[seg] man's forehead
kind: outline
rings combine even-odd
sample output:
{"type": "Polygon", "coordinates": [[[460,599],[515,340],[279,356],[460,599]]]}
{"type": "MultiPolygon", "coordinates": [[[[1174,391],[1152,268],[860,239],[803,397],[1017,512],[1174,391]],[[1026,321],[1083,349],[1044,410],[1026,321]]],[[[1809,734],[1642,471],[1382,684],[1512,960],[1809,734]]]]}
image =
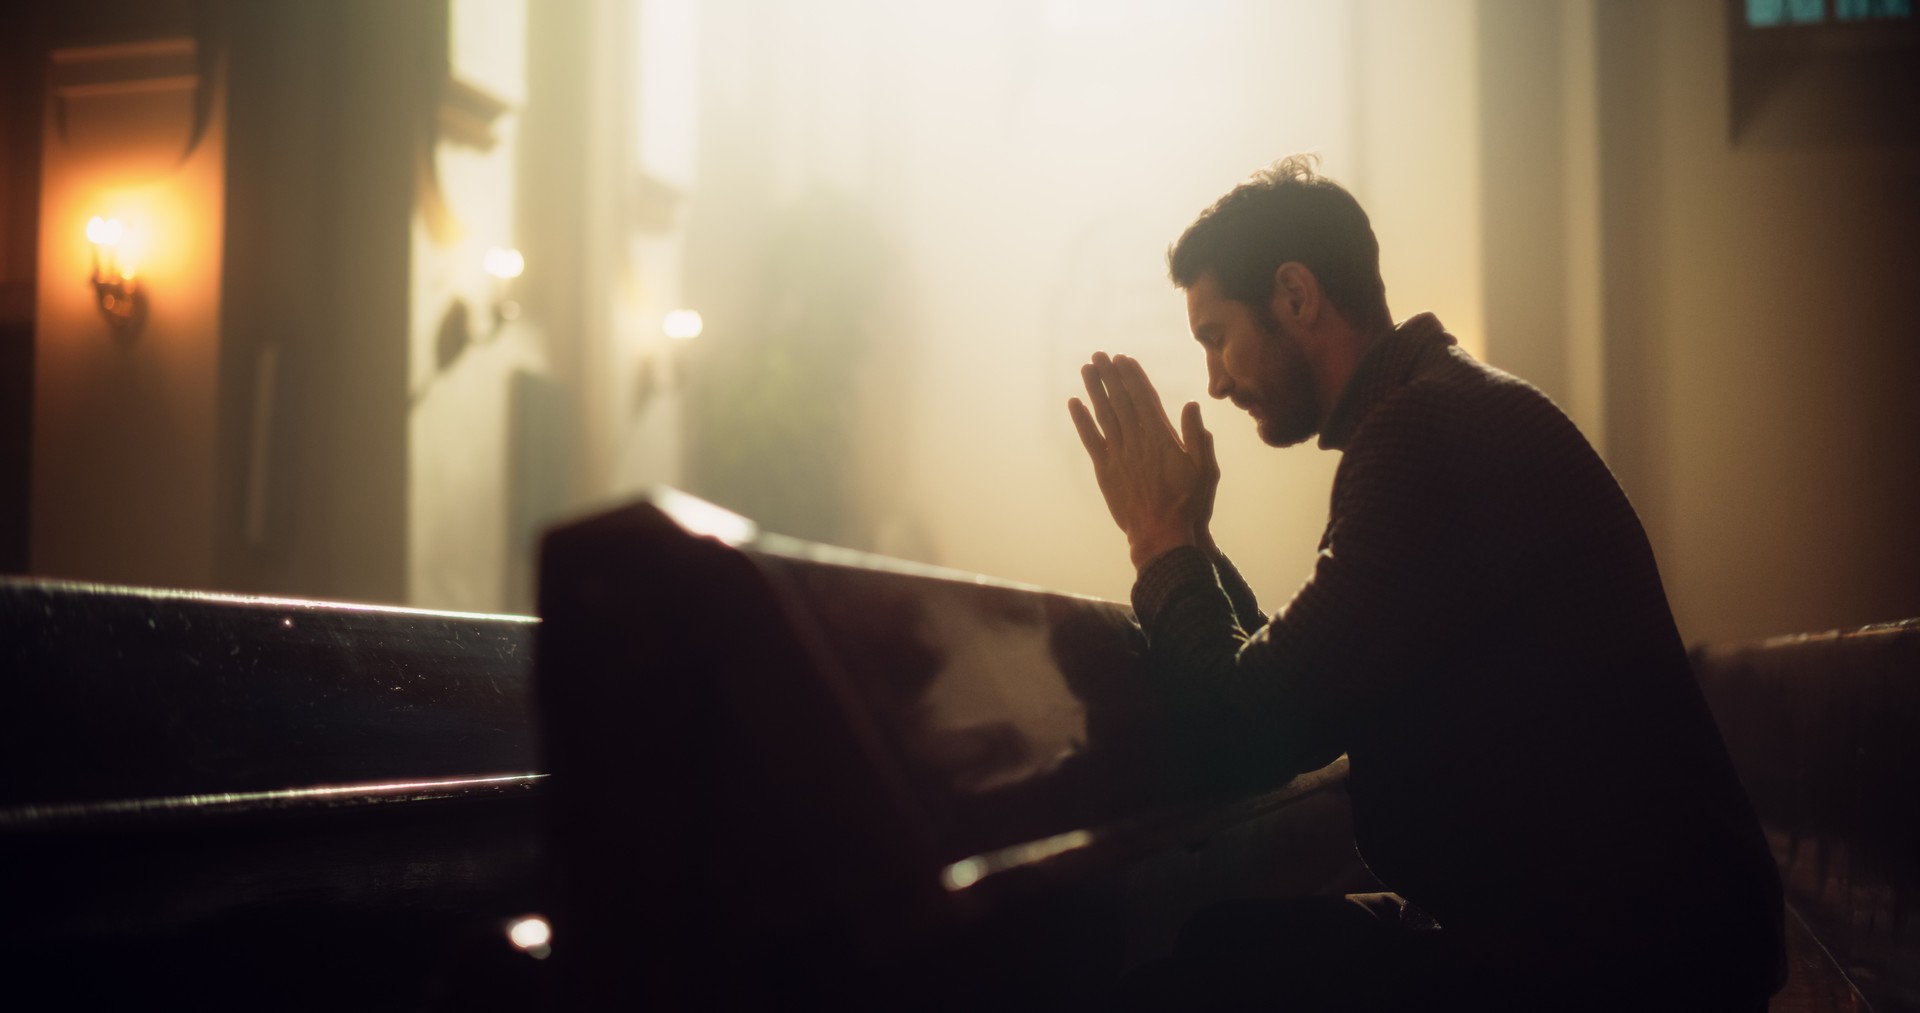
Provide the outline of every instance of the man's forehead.
{"type": "Polygon", "coordinates": [[[1232,301],[1224,298],[1213,275],[1209,273],[1200,276],[1185,290],[1190,324],[1196,328],[1209,323],[1216,323],[1221,315],[1233,305],[1232,301]]]}

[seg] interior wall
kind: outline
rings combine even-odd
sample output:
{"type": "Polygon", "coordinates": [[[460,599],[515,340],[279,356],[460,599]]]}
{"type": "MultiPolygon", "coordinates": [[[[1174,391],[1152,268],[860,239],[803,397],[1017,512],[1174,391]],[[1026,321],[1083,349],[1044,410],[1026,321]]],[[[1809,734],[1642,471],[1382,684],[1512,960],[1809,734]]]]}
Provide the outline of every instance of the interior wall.
{"type": "Polygon", "coordinates": [[[1609,457],[1651,532],[1682,633],[1690,640],[1738,639],[1906,618],[1920,611],[1920,407],[1912,388],[1920,373],[1920,341],[1915,341],[1911,280],[1919,274],[1920,150],[1909,144],[1734,143],[1729,137],[1726,4],[1713,0],[1623,0],[1597,5],[1596,19],[1609,457]]]}
{"type": "Polygon", "coordinates": [[[1592,0],[1481,0],[1478,7],[1481,215],[1475,230],[1483,240],[1487,361],[1534,384],[1553,398],[1604,456],[1606,449],[1604,352],[1599,302],[1598,129],[1592,0]]]}
{"type": "Polygon", "coordinates": [[[38,259],[40,181],[46,57],[49,46],[49,20],[43,8],[31,5],[0,14],[0,574],[29,572],[30,545],[28,532],[32,412],[34,305],[38,259]]]}
{"type": "Polygon", "coordinates": [[[445,76],[433,46],[446,9],[436,3],[391,4],[376,0],[339,0],[327,3],[223,5],[217,31],[228,41],[233,129],[229,146],[220,395],[219,584],[223,589],[402,604],[407,597],[410,233],[418,169],[416,146],[436,108],[445,76]]]}
{"type": "Polygon", "coordinates": [[[1420,312],[1434,312],[1470,353],[1484,358],[1489,324],[1484,290],[1482,149],[1479,140],[1488,125],[1479,98],[1483,90],[1476,0],[1359,0],[1349,5],[1354,55],[1349,115],[1354,118],[1356,145],[1347,181],[1368,212],[1381,247],[1381,267],[1390,308],[1400,321],[1420,312]]]}
{"type": "Polygon", "coordinates": [[[515,215],[520,111],[526,103],[526,6],[519,2],[453,0],[447,34],[450,75],[502,101],[508,107],[487,126],[491,143],[480,144],[440,134],[429,154],[430,215],[417,205],[411,218],[408,459],[408,602],[421,607],[487,612],[530,601],[530,588],[509,588],[510,556],[528,550],[509,533],[512,481],[510,471],[516,392],[547,373],[544,351],[529,322],[518,315],[519,279],[497,281],[484,270],[488,251],[519,248],[515,215]],[[514,302],[511,320],[501,311],[514,302]]]}
{"type": "Polygon", "coordinates": [[[212,588],[216,582],[217,420],[226,135],[223,81],[197,67],[192,39],[183,37],[104,47],[72,47],[56,52],[44,126],[36,301],[31,492],[31,568],[37,575],[174,587],[212,588]],[[117,333],[101,314],[90,280],[93,254],[85,230],[93,216],[118,218],[127,230],[119,255],[134,266],[148,308],[138,329],[117,333]]]}
{"type": "MultiPolygon", "coordinates": [[[[611,309],[617,285],[624,136],[620,93],[628,7],[622,0],[588,0],[574,4],[529,3],[525,45],[526,103],[517,125],[513,231],[527,262],[520,286],[525,326],[530,329],[553,383],[539,413],[541,439],[515,442],[509,480],[517,506],[509,508],[508,532],[532,534],[557,511],[581,512],[614,496],[613,467],[620,441],[613,395],[620,392],[613,365],[615,341],[611,309]]],[[[531,612],[535,555],[530,544],[508,557],[506,608],[531,612]]]]}
{"type": "Polygon", "coordinates": [[[603,424],[618,434],[607,480],[609,495],[627,496],[659,484],[682,485],[685,473],[687,365],[700,336],[669,338],[663,325],[668,314],[691,308],[686,292],[687,201],[698,182],[701,88],[698,0],[644,0],[629,10],[618,58],[620,101],[613,110],[624,123],[616,163],[624,213],[615,245],[621,275],[609,298],[616,338],[616,366],[609,371],[617,387],[603,424]]]}

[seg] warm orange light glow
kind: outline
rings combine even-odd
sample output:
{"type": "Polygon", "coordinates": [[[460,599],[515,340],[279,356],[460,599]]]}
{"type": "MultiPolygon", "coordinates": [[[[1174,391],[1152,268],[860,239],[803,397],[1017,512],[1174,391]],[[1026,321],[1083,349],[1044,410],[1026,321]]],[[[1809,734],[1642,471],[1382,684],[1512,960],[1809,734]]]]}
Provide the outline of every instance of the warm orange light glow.
{"type": "Polygon", "coordinates": [[[91,218],[86,227],[86,234],[89,241],[97,246],[117,247],[124,237],[124,227],[117,218],[103,218],[96,216],[91,218]]]}
{"type": "Polygon", "coordinates": [[[115,330],[130,333],[140,327],[145,315],[144,298],[137,285],[133,258],[127,255],[128,231],[119,218],[95,216],[88,221],[85,231],[88,240],[92,245],[92,281],[100,309],[115,330]]]}
{"type": "Polygon", "coordinates": [[[76,241],[83,236],[86,244],[74,243],[91,258],[95,283],[121,281],[131,285],[137,276],[142,286],[153,285],[155,293],[168,292],[170,305],[177,305],[177,296],[189,287],[197,289],[204,283],[217,288],[217,273],[208,276],[203,255],[212,227],[199,216],[194,205],[165,185],[138,188],[99,188],[90,193],[84,205],[90,217],[75,217],[72,235],[76,241]]]}

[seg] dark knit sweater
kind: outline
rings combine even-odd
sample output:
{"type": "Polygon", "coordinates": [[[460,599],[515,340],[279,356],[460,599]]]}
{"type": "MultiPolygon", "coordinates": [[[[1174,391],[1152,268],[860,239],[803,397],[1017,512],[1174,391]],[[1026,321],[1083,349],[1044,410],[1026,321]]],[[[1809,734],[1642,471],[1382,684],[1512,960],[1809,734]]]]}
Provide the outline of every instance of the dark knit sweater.
{"type": "Polygon", "coordinates": [[[1534,965],[1576,966],[1617,956],[1718,961],[1741,988],[1770,989],[1780,972],[1780,888],[1768,850],[1695,682],[1641,524],[1610,472],[1571,422],[1538,390],[1465,355],[1432,315],[1419,315],[1369,349],[1322,430],[1321,447],[1343,451],[1315,571],[1285,609],[1264,622],[1246,585],[1228,562],[1182,547],[1144,567],[1133,592],[1158,687],[1220,774],[1239,784],[1272,783],[1348,754],[1356,840],[1375,875],[1463,940],[1534,965]]]}

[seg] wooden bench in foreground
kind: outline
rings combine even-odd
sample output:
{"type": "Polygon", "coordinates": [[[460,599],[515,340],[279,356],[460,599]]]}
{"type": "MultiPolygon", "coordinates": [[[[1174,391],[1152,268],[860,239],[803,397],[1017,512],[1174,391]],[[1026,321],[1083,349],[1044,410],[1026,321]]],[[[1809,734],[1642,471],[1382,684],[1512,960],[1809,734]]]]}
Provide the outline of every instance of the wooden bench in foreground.
{"type": "MultiPolygon", "coordinates": [[[[841,1009],[1069,1008],[1166,946],[1185,915],[1218,898],[1363,889],[1346,822],[1342,763],[1249,798],[1210,794],[1183,765],[1139,672],[1140,636],[1124,606],[783,539],[691,498],[668,492],[555,531],[544,546],[542,620],[0,578],[0,978],[17,1008],[426,1009],[791,1006],[810,1000],[841,1009]],[[545,912],[556,931],[544,962],[503,943],[509,918],[545,912]]],[[[1774,1011],[1920,1011],[1920,620],[1695,651],[1696,669],[1784,870],[1794,974],[1774,1011]]]]}
{"type": "Polygon", "coordinates": [[[1772,1005],[1776,1013],[1869,1009],[1882,1013],[1920,1012],[1920,619],[1853,630],[1782,637],[1758,643],[1702,647],[1694,652],[1695,668],[1782,870],[1788,908],[1790,983],[1772,1005]]]}
{"type": "Polygon", "coordinates": [[[1136,959],[1162,948],[1185,914],[1209,899],[1253,893],[1342,892],[1358,872],[1345,814],[1343,761],[1255,798],[1210,796],[1182,762],[1140,668],[1143,640],[1126,607],[759,534],[747,520],[669,491],[647,502],[554,531],[543,548],[538,686],[552,780],[555,962],[575,1006],[636,1002],[738,1008],[811,1002],[829,1008],[967,1009],[1074,1006],[1136,959]]]}
{"type": "MultiPolygon", "coordinates": [[[[1348,833],[1341,763],[1251,798],[1210,795],[1183,765],[1139,673],[1140,636],[1124,606],[785,540],[691,498],[668,492],[553,532],[545,546],[543,620],[3,578],[0,593],[0,976],[21,1008],[173,1005],[205,1009],[522,1009],[531,1004],[713,1006],[816,1000],[851,1008],[1068,1007],[1166,945],[1185,915],[1216,898],[1362,888],[1348,833]],[[544,963],[502,943],[509,918],[539,910],[557,931],[544,963]]],[[[1793,976],[1775,1011],[1920,1011],[1920,620],[1695,651],[1696,669],[1775,849],[1788,890],[1793,976]]]]}
{"type": "Polygon", "coordinates": [[[462,975],[463,941],[537,907],[543,857],[537,797],[542,789],[529,684],[535,623],[529,619],[32,580],[0,579],[0,996],[12,1009],[422,1009],[462,975]]]}
{"type": "Polygon", "coordinates": [[[541,620],[0,578],[0,979],[20,1008],[525,1009],[558,996],[564,1007],[787,1005],[809,995],[840,1008],[980,1008],[1076,1001],[1138,959],[1163,951],[1184,915],[1211,899],[1253,893],[1343,892],[1356,879],[1340,764],[1259,797],[1207,797],[1182,770],[1135,666],[1140,637],[1124,606],[881,560],[753,532],[744,520],[667,491],[648,501],[556,531],[547,542],[541,620]],[[555,933],[544,961],[504,944],[509,918],[546,913],[555,933]]]}

